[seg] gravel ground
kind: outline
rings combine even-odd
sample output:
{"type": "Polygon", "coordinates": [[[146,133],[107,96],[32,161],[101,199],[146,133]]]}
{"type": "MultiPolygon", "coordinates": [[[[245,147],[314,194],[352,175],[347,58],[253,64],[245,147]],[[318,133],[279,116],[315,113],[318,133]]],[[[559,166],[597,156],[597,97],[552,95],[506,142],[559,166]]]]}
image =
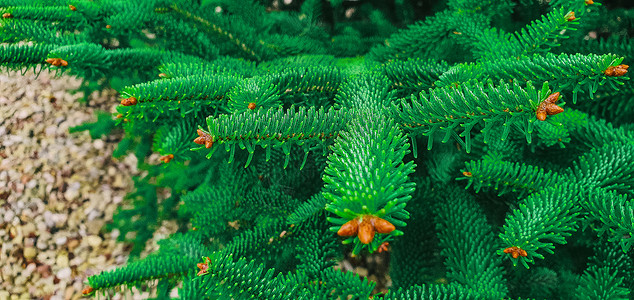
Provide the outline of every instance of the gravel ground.
{"type": "Polygon", "coordinates": [[[94,93],[89,107],[79,102],[83,93],[71,94],[67,91],[79,88],[80,80],[70,77],[56,77],[44,71],[37,79],[32,71],[24,75],[13,72],[1,71],[0,79],[0,299],[80,299],[86,277],[125,263],[128,255],[124,244],[114,242],[119,232],[105,233],[101,230],[103,225],[112,219],[113,213],[130,189],[132,175],[137,173],[135,156],[129,155],[119,161],[111,157],[117,138],[92,140],[87,132],[69,134],[68,129],[94,119],[95,110],[112,111],[117,104],[116,93],[108,90],[101,96],[94,93]]]}

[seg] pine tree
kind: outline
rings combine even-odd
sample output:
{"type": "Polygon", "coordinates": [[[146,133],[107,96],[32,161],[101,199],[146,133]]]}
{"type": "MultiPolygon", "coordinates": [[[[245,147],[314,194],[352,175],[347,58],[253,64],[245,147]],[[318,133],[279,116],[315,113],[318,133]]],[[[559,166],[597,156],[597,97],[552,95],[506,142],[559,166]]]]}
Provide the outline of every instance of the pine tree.
{"type": "Polygon", "coordinates": [[[127,197],[131,208],[118,211],[110,228],[119,228],[121,240],[135,244],[128,265],[89,277],[83,295],[98,295],[158,279],[158,298],[166,298],[177,285],[181,299],[574,299],[627,299],[632,292],[632,247],[634,232],[634,86],[627,73],[634,55],[632,9],[609,7],[593,0],[514,1],[510,0],[464,0],[426,1],[433,6],[417,9],[416,1],[297,1],[289,5],[267,0],[0,0],[0,65],[16,70],[48,70],[82,77],[84,91],[114,86],[122,97],[115,116],[100,115],[98,121],[74,129],[90,131],[96,139],[116,127],[126,131],[115,156],[134,151],[146,175],[135,179],[135,191],[127,197]],[[333,268],[345,253],[365,256],[390,250],[393,288],[378,295],[373,281],[333,268]],[[137,255],[161,220],[178,219],[180,230],[161,242],[159,250],[140,260],[137,255]],[[151,153],[160,153],[161,161],[149,161],[151,153]],[[164,189],[172,196],[161,199],[164,189]]]}

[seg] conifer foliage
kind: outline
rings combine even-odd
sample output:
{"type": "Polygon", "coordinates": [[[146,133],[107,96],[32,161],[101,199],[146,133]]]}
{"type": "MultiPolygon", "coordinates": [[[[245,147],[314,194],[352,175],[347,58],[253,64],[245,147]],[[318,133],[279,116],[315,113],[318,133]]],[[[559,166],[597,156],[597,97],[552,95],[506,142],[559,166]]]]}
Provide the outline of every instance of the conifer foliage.
{"type": "Polygon", "coordinates": [[[147,288],[149,281],[158,281],[157,296],[163,300],[177,287],[180,299],[382,299],[626,299],[631,296],[634,223],[634,85],[627,75],[634,56],[632,9],[610,7],[597,0],[555,0],[551,1],[499,0],[393,1],[304,0],[294,2],[255,0],[0,0],[0,65],[16,70],[42,69],[83,77],[85,91],[111,86],[120,91],[120,104],[112,118],[101,113],[97,122],[84,125],[97,138],[117,126],[126,132],[115,154],[135,153],[145,174],[135,179],[135,189],[108,227],[121,230],[120,239],[134,244],[130,263],[88,278],[83,295],[110,295],[127,287],[147,288]],[[375,282],[335,267],[345,253],[366,256],[385,251],[393,252],[390,271],[394,284],[388,291],[375,291],[375,282]],[[137,255],[162,220],[178,220],[181,229],[161,242],[159,250],[140,260],[137,255]],[[413,11],[427,15],[414,22],[413,11]]]}

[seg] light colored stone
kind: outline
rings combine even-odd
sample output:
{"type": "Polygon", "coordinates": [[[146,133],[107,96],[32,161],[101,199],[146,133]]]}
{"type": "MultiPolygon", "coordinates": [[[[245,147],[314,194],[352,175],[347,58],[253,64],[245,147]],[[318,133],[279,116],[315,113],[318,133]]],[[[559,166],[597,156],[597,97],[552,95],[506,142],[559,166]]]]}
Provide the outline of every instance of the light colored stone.
{"type": "Polygon", "coordinates": [[[41,275],[41,277],[46,278],[50,276],[51,274],[51,269],[49,265],[44,264],[37,267],[37,273],[41,275]]]}
{"type": "Polygon", "coordinates": [[[29,110],[22,110],[18,112],[16,116],[18,120],[19,119],[25,119],[32,114],[31,113],[29,110]]]}
{"type": "Polygon", "coordinates": [[[49,249],[48,248],[48,240],[44,239],[38,239],[36,245],[37,248],[41,250],[49,249]]]}
{"type": "Polygon", "coordinates": [[[30,265],[29,263],[25,269],[24,268],[23,275],[27,277],[31,276],[31,275],[37,268],[36,264],[34,263],[30,263],[30,265]]]}
{"type": "Polygon", "coordinates": [[[11,210],[8,210],[4,215],[4,222],[9,223],[12,221],[15,216],[15,212],[11,210]]]}
{"type": "Polygon", "coordinates": [[[57,237],[55,240],[56,245],[60,246],[66,244],[68,239],[67,238],[66,236],[59,236],[61,237],[57,237]]]}
{"type": "Polygon", "coordinates": [[[24,241],[24,246],[27,247],[33,247],[34,245],[34,239],[32,238],[26,238],[24,241]]]}
{"type": "Polygon", "coordinates": [[[368,273],[368,270],[365,268],[357,267],[354,269],[354,273],[355,273],[362,277],[367,277],[368,273]]]}
{"type": "Polygon", "coordinates": [[[117,188],[121,188],[125,186],[126,184],[127,183],[123,180],[123,176],[120,174],[116,174],[114,178],[115,178],[113,183],[112,186],[117,188]]]}
{"type": "Polygon", "coordinates": [[[102,150],[104,148],[105,144],[103,140],[99,139],[95,140],[94,139],[93,146],[94,148],[98,150],[102,150]]]}
{"type": "Polygon", "coordinates": [[[36,233],[37,231],[36,227],[34,223],[28,223],[22,226],[22,234],[26,236],[30,235],[32,233],[36,233]]]}
{"type": "Polygon", "coordinates": [[[70,286],[66,288],[64,295],[64,299],[71,299],[74,293],[74,290],[72,286],[70,286]]]}
{"type": "MultiPolygon", "coordinates": [[[[86,219],[90,221],[94,220],[98,217],[102,215],[102,212],[99,211],[95,209],[91,209],[87,212],[86,217],[86,219]]],[[[98,233],[98,230],[97,231],[98,233]]]]}
{"type": "Polygon", "coordinates": [[[55,178],[52,174],[47,172],[42,175],[42,177],[46,182],[47,183],[51,184],[55,182],[55,178]]]}
{"type": "Polygon", "coordinates": [[[62,252],[57,256],[56,261],[56,266],[64,268],[69,266],[69,261],[67,253],[63,252],[62,252]]]}
{"type": "Polygon", "coordinates": [[[69,201],[73,201],[78,199],[80,195],[80,194],[79,190],[72,189],[68,189],[64,194],[64,198],[69,201]]]}
{"type": "Polygon", "coordinates": [[[9,292],[4,290],[0,290],[0,299],[5,300],[5,299],[9,299],[10,295],[10,293],[9,292]]]}
{"type": "Polygon", "coordinates": [[[56,254],[55,251],[51,250],[46,250],[44,251],[39,253],[37,258],[39,262],[50,265],[54,265],[55,263],[56,254]]]}
{"type": "Polygon", "coordinates": [[[57,128],[55,127],[50,126],[45,129],[45,134],[48,136],[55,136],[55,135],[57,128]]]}
{"type": "Polygon", "coordinates": [[[25,186],[28,189],[34,189],[37,185],[37,181],[35,180],[31,180],[27,182],[25,186]]]}
{"type": "Polygon", "coordinates": [[[70,279],[72,273],[70,268],[68,267],[66,267],[61,269],[57,272],[55,274],[58,278],[62,280],[66,280],[70,279]]]}
{"type": "Polygon", "coordinates": [[[86,223],[87,231],[90,234],[98,234],[105,223],[105,221],[101,218],[95,218],[95,219],[86,223]]]}
{"type": "Polygon", "coordinates": [[[106,261],[106,260],[105,256],[101,255],[102,256],[93,257],[89,258],[88,263],[88,264],[98,266],[105,265],[106,261]]]}
{"type": "Polygon", "coordinates": [[[24,286],[27,280],[27,277],[22,274],[19,275],[19,276],[15,278],[14,283],[14,285],[19,286],[24,286]]]}
{"type": "Polygon", "coordinates": [[[37,254],[37,250],[33,247],[28,247],[24,248],[23,254],[25,258],[30,260],[31,259],[35,258],[37,254]]]}
{"type": "Polygon", "coordinates": [[[41,215],[40,215],[36,217],[36,225],[38,233],[40,233],[40,235],[47,230],[47,227],[41,215]]]}
{"type": "Polygon", "coordinates": [[[47,231],[39,231],[40,234],[39,235],[37,241],[37,248],[42,250],[47,249],[48,249],[48,246],[51,241],[52,235],[47,231]]]}
{"type": "Polygon", "coordinates": [[[74,251],[75,247],[76,249],[78,245],[79,246],[80,243],[79,240],[75,239],[70,239],[67,245],[69,251],[74,251]]]}
{"type": "Polygon", "coordinates": [[[92,247],[95,248],[99,247],[101,244],[102,240],[103,239],[98,236],[94,235],[90,235],[90,236],[85,237],[86,243],[92,247]]]}

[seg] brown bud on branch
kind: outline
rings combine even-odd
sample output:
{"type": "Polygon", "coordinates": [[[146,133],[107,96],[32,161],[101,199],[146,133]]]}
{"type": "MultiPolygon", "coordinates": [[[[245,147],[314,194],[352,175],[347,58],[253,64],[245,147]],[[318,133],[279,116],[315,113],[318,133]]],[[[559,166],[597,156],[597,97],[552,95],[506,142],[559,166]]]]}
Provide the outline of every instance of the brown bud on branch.
{"type": "Polygon", "coordinates": [[[620,64],[622,65],[615,66],[611,66],[607,68],[604,72],[605,75],[608,76],[615,77],[619,77],[625,75],[629,66],[624,64],[620,64]]]}
{"type": "Polygon", "coordinates": [[[576,19],[574,11],[571,11],[567,13],[564,17],[567,21],[574,21],[576,19]]]}
{"type": "Polygon", "coordinates": [[[358,219],[354,219],[347,222],[341,226],[337,233],[340,236],[353,236],[357,235],[358,231],[358,219]]]}
{"type": "Polygon", "coordinates": [[[362,244],[367,244],[371,243],[374,237],[375,233],[388,234],[395,230],[395,226],[387,220],[371,215],[365,215],[346,222],[346,223],[341,226],[337,233],[340,236],[348,237],[356,235],[362,244]]]}
{"type": "Polygon", "coordinates": [[[373,218],[372,221],[374,221],[374,227],[376,231],[376,232],[386,234],[391,232],[395,230],[395,226],[393,224],[386,220],[376,217],[378,218],[373,218]]]}
{"type": "Polygon", "coordinates": [[[365,244],[369,244],[373,240],[375,233],[375,229],[373,225],[371,224],[370,220],[364,218],[364,220],[359,224],[359,228],[358,237],[361,243],[365,244]]]}
{"type": "Polygon", "coordinates": [[[206,148],[211,148],[213,145],[213,137],[199,129],[198,128],[197,133],[199,136],[194,141],[194,143],[199,144],[204,144],[206,148]]]}
{"type": "Polygon", "coordinates": [[[509,254],[515,259],[516,259],[521,256],[521,257],[525,257],[527,256],[527,252],[523,249],[520,248],[516,246],[511,246],[513,247],[509,247],[503,250],[504,253],[509,254]]]}
{"type": "Polygon", "coordinates": [[[174,157],[174,155],[172,154],[167,154],[169,155],[163,156],[159,159],[165,163],[169,163],[174,157]]]}
{"type": "Polygon", "coordinates": [[[87,295],[91,293],[91,291],[92,293],[94,289],[91,287],[90,286],[86,287],[86,288],[82,290],[82,294],[85,295],[87,295]]]}
{"type": "Polygon", "coordinates": [[[554,115],[563,112],[563,108],[559,107],[555,103],[558,99],[561,93],[557,92],[550,95],[543,101],[539,105],[536,111],[536,116],[538,120],[545,121],[547,115],[554,115]]]}
{"type": "Polygon", "coordinates": [[[54,66],[58,66],[57,67],[61,66],[65,67],[68,66],[68,62],[60,58],[49,58],[45,60],[48,63],[54,66]]]}
{"type": "Polygon", "coordinates": [[[126,106],[132,106],[137,104],[137,99],[134,97],[128,97],[130,98],[126,98],[122,100],[121,101],[121,105],[126,106]]]}

